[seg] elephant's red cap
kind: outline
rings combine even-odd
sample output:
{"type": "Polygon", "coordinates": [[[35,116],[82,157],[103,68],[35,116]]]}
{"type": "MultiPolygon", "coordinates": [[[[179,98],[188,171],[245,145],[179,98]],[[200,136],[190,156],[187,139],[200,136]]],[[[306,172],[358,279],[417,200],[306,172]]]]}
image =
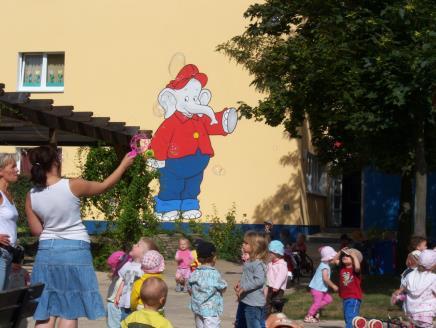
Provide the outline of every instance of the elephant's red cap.
{"type": "Polygon", "coordinates": [[[191,79],[195,79],[199,81],[200,82],[202,87],[204,87],[207,83],[208,79],[206,74],[202,73],[200,73],[198,69],[195,65],[191,64],[188,64],[183,67],[179,72],[174,80],[172,80],[168,83],[166,87],[169,88],[176,90],[182,89],[191,79]]]}

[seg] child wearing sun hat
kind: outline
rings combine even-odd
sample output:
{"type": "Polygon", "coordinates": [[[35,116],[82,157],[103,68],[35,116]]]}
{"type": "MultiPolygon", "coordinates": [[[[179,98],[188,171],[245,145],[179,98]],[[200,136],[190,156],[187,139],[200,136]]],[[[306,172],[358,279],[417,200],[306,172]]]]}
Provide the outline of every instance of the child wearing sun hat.
{"type": "Polygon", "coordinates": [[[281,312],[282,306],[274,304],[281,304],[280,302],[283,298],[284,292],[286,288],[288,273],[288,269],[286,261],[283,259],[284,255],[284,246],[282,242],[277,240],[272,240],[269,244],[268,248],[269,252],[270,261],[267,266],[267,281],[265,290],[266,300],[266,317],[272,312],[273,308],[278,312],[281,312]]]}

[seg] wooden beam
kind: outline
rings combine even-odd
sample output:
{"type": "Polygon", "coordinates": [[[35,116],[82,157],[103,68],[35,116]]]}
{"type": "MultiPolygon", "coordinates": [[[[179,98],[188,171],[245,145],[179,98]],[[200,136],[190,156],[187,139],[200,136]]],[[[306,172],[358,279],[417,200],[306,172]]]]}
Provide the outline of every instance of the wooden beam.
{"type": "Polygon", "coordinates": [[[90,122],[88,123],[91,124],[92,126],[99,127],[103,127],[107,126],[108,123],[110,119],[109,117],[92,117],[90,122]]]}
{"type": "Polygon", "coordinates": [[[29,98],[30,94],[31,93],[23,92],[4,92],[0,97],[0,101],[4,101],[5,103],[14,104],[23,104],[27,102],[29,98]]]}
{"type": "Polygon", "coordinates": [[[140,127],[136,126],[128,126],[126,127],[125,127],[123,131],[125,134],[132,135],[132,136],[139,132],[140,127]]]}
{"type": "Polygon", "coordinates": [[[25,107],[31,107],[32,109],[45,110],[52,110],[53,99],[35,99],[33,100],[29,100],[25,105],[25,107]]]}
{"type": "Polygon", "coordinates": [[[53,146],[57,146],[57,130],[55,129],[49,129],[49,144],[53,146]]]}
{"type": "Polygon", "coordinates": [[[65,106],[65,108],[62,107],[64,106],[58,106],[61,108],[59,108],[56,106],[54,106],[52,112],[50,113],[58,117],[68,117],[72,116],[73,112],[73,110],[69,108],[66,108],[70,106],[65,106]]]}
{"type": "Polygon", "coordinates": [[[75,121],[83,122],[87,122],[90,121],[93,114],[93,112],[73,112],[71,117],[68,118],[75,121]]]}
{"type": "Polygon", "coordinates": [[[107,126],[108,129],[114,131],[121,131],[123,130],[125,126],[125,122],[109,122],[107,126]]]}

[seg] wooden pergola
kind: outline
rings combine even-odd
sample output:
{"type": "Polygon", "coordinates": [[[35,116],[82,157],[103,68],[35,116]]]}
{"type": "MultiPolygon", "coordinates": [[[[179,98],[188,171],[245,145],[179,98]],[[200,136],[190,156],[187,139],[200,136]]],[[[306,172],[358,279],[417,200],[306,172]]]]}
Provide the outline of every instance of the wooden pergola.
{"type": "Polygon", "coordinates": [[[113,146],[119,155],[126,152],[129,148],[130,141],[133,135],[139,132],[144,133],[151,137],[151,131],[140,130],[139,126],[126,126],[124,122],[111,122],[109,117],[94,117],[92,112],[84,112],[74,111],[74,106],[53,106],[53,99],[30,99],[30,93],[24,92],[5,92],[5,85],[0,82],[0,145],[23,146],[34,146],[51,144],[58,146],[95,146],[100,145],[113,146]]]}

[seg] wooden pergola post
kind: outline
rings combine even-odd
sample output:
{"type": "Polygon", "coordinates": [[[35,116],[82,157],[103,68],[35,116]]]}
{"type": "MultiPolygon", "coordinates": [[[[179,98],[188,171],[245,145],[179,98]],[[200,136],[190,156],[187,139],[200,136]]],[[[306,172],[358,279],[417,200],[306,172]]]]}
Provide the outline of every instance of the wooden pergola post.
{"type": "Polygon", "coordinates": [[[55,129],[50,128],[49,131],[49,144],[52,146],[57,147],[57,130],[55,129]]]}

